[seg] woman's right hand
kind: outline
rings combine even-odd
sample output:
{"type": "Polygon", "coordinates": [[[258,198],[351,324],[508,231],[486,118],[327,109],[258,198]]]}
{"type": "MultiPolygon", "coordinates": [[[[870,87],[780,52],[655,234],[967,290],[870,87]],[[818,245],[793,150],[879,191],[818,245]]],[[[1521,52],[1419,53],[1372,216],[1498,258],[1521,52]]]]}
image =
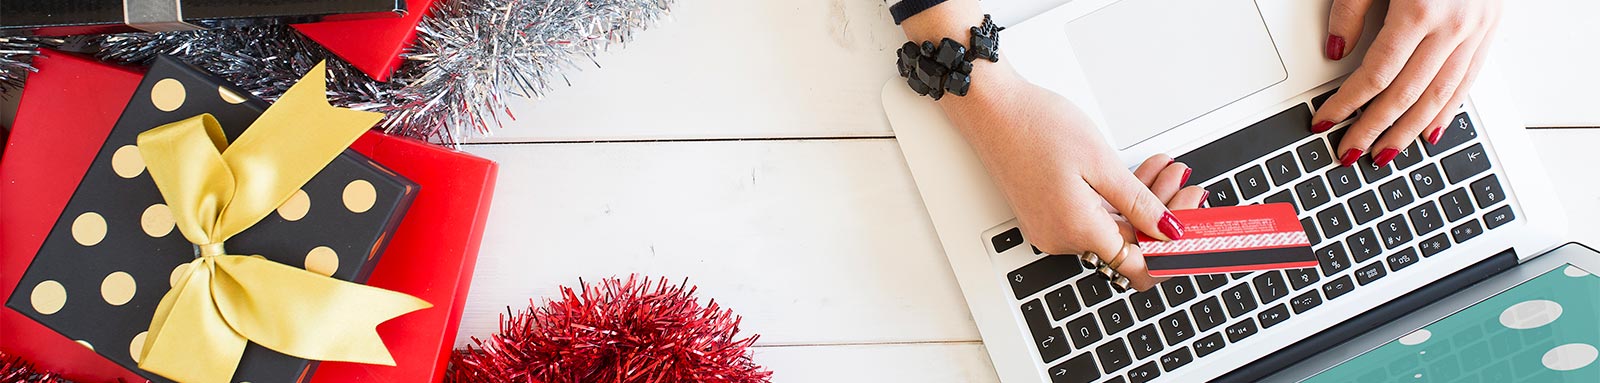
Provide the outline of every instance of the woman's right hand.
{"type": "MultiPolygon", "coordinates": [[[[1132,173],[1126,169],[1087,116],[1067,99],[1019,78],[1003,63],[986,65],[983,84],[976,83],[966,97],[947,96],[939,103],[980,157],[1017,216],[1026,239],[1048,254],[1079,254],[1091,251],[1108,263],[1127,244],[1134,242],[1134,229],[1156,239],[1176,239],[1182,236],[1183,226],[1168,210],[1198,207],[1206,199],[1206,191],[1198,186],[1183,187],[1190,170],[1164,155],[1153,156],[1132,173]]],[[[1160,281],[1150,276],[1137,246],[1132,247],[1118,271],[1130,280],[1132,288],[1144,291],[1160,281]]]]}

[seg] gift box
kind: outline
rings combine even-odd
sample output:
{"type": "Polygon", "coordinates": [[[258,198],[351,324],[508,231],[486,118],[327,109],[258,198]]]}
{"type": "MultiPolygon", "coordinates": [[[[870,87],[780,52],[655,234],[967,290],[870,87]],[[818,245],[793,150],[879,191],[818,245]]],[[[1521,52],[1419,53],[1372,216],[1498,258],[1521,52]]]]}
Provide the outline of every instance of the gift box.
{"type": "MultiPolygon", "coordinates": [[[[169,381],[138,369],[138,358],[158,303],[196,257],[196,247],[175,230],[173,215],[144,165],[135,141],[147,130],[204,113],[213,115],[230,141],[241,135],[269,105],[195,67],[164,57],[154,62],[108,135],[7,302],[7,306],[154,382],[169,381]]],[[[418,190],[417,185],[355,152],[346,150],[314,176],[273,213],[226,241],[229,254],[255,254],[272,261],[348,281],[365,281],[418,190]]],[[[251,343],[240,360],[233,381],[290,382],[308,380],[313,364],[251,343]]]]}
{"type": "Polygon", "coordinates": [[[342,20],[401,16],[407,12],[404,0],[123,0],[0,0],[0,35],[38,35],[55,36],[126,32],[143,30],[152,32],[242,26],[275,23],[302,23],[323,20],[342,20]]]}
{"type": "MultiPolygon", "coordinates": [[[[321,362],[313,375],[314,382],[437,382],[443,375],[471,280],[497,170],[494,162],[412,140],[369,132],[350,147],[422,186],[368,280],[368,285],[413,295],[436,306],[390,320],[376,328],[397,362],[393,367],[337,362],[321,362]]],[[[139,73],[72,55],[51,52],[37,61],[41,71],[31,78],[23,98],[23,112],[14,125],[12,145],[0,167],[0,227],[0,266],[0,296],[10,296],[22,273],[67,202],[139,80],[139,73]]],[[[66,377],[82,381],[141,381],[140,377],[13,310],[0,310],[0,350],[38,362],[42,368],[66,372],[66,377]]]]}
{"type": "Polygon", "coordinates": [[[396,18],[326,21],[293,25],[295,29],[377,81],[386,82],[402,61],[400,56],[415,40],[418,25],[421,19],[428,14],[434,0],[406,0],[406,6],[409,11],[406,15],[396,18]]]}

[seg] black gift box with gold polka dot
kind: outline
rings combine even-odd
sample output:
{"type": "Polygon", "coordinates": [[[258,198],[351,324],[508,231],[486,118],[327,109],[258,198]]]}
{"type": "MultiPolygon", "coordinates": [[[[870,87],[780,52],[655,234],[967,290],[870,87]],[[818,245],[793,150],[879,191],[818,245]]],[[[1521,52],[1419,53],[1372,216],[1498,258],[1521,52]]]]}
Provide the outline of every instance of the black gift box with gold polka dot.
{"type": "MultiPolygon", "coordinates": [[[[197,250],[175,228],[171,213],[145,168],[135,144],[139,133],[203,113],[213,114],[231,141],[240,134],[270,105],[193,66],[163,56],[155,60],[6,305],[89,348],[103,356],[158,383],[169,380],[137,368],[137,359],[151,318],[162,296],[170,289],[179,267],[194,259],[197,250]]],[[[343,280],[364,282],[417,191],[417,185],[348,149],[273,213],[225,243],[230,254],[255,255],[343,280]]],[[[233,382],[295,382],[309,380],[314,364],[253,344],[247,347],[233,382]]],[[[70,91],[93,92],[91,88],[70,91]]]]}

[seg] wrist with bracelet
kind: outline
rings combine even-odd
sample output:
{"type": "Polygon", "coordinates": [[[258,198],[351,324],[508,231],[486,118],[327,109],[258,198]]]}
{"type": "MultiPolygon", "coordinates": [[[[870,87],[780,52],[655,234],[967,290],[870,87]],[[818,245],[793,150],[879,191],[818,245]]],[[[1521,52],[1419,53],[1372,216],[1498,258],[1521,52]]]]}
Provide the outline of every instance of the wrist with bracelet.
{"type": "Polygon", "coordinates": [[[984,59],[994,63],[999,61],[998,33],[1005,28],[993,24],[990,15],[985,14],[980,25],[969,28],[970,34],[968,46],[948,37],[941,39],[937,44],[931,41],[924,41],[919,44],[909,41],[897,50],[897,65],[900,76],[906,79],[911,89],[920,95],[926,95],[937,101],[947,94],[966,96],[972,81],[973,62],[978,59],[984,59]]]}

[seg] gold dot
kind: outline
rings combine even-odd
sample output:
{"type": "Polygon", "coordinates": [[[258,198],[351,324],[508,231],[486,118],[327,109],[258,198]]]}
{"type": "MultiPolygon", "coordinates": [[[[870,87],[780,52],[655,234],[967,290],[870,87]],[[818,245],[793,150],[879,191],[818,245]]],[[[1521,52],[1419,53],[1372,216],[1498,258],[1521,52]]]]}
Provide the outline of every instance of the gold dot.
{"type": "Polygon", "coordinates": [[[64,288],[60,283],[53,280],[46,280],[36,285],[33,289],[30,296],[30,301],[36,312],[45,315],[50,315],[59,311],[64,305],[67,298],[66,292],[64,288]]]}
{"type": "Polygon", "coordinates": [[[246,98],[230,90],[223,86],[218,86],[218,93],[222,100],[230,104],[240,104],[248,100],[246,98]]]}
{"type": "Polygon", "coordinates": [[[169,112],[176,110],[183,105],[186,98],[186,92],[182,83],[175,79],[167,78],[159,81],[151,88],[151,100],[154,106],[160,110],[169,112]]]}
{"type": "Polygon", "coordinates": [[[310,208],[310,200],[308,194],[302,189],[294,194],[277,209],[278,215],[288,221],[297,221],[303,218],[308,212],[310,208]]]}
{"type": "Polygon", "coordinates": [[[143,359],[141,355],[144,349],[148,331],[140,333],[133,338],[132,339],[129,346],[129,351],[132,358],[136,363],[143,359]]]}
{"type": "Polygon", "coordinates": [[[131,275],[122,271],[118,271],[110,274],[103,279],[101,287],[101,294],[105,301],[111,305],[118,306],[125,304],[133,297],[137,289],[136,283],[131,275]]]}
{"type": "Polygon", "coordinates": [[[102,216],[94,212],[87,212],[79,215],[74,221],[72,227],[72,235],[77,242],[84,246],[93,246],[101,242],[104,238],[106,234],[107,228],[106,222],[102,216]]]}
{"type": "Polygon", "coordinates": [[[175,227],[175,222],[171,212],[167,205],[158,203],[150,206],[143,213],[141,217],[141,225],[145,233],[151,237],[158,238],[167,236],[175,227]]]}
{"type": "Polygon", "coordinates": [[[324,246],[320,246],[313,249],[306,255],[305,262],[305,269],[312,272],[326,276],[330,276],[337,271],[339,264],[339,260],[335,251],[328,247],[324,246]]]}
{"type": "Polygon", "coordinates": [[[180,278],[188,273],[191,263],[185,263],[181,264],[174,268],[170,275],[169,280],[169,286],[176,287],[176,284],[179,282],[180,278]]]}
{"type": "Polygon", "coordinates": [[[131,179],[142,174],[145,169],[145,164],[139,151],[135,145],[124,145],[115,151],[112,158],[112,167],[114,171],[118,176],[131,179]]]}
{"type": "Polygon", "coordinates": [[[369,210],[376,202],[376,192],[373,186],[367,181],[358,179],[349,183],[344,189],[343,194],[343,201],[347,209],[355,213],[363,213],[369,210]]]}
{"type": "Polygon", "coordinates": [[[95,350],[94,349],[93,345],[86,341],[82,340],[76,340],[75,342],[91,350],[95,350]]]}

